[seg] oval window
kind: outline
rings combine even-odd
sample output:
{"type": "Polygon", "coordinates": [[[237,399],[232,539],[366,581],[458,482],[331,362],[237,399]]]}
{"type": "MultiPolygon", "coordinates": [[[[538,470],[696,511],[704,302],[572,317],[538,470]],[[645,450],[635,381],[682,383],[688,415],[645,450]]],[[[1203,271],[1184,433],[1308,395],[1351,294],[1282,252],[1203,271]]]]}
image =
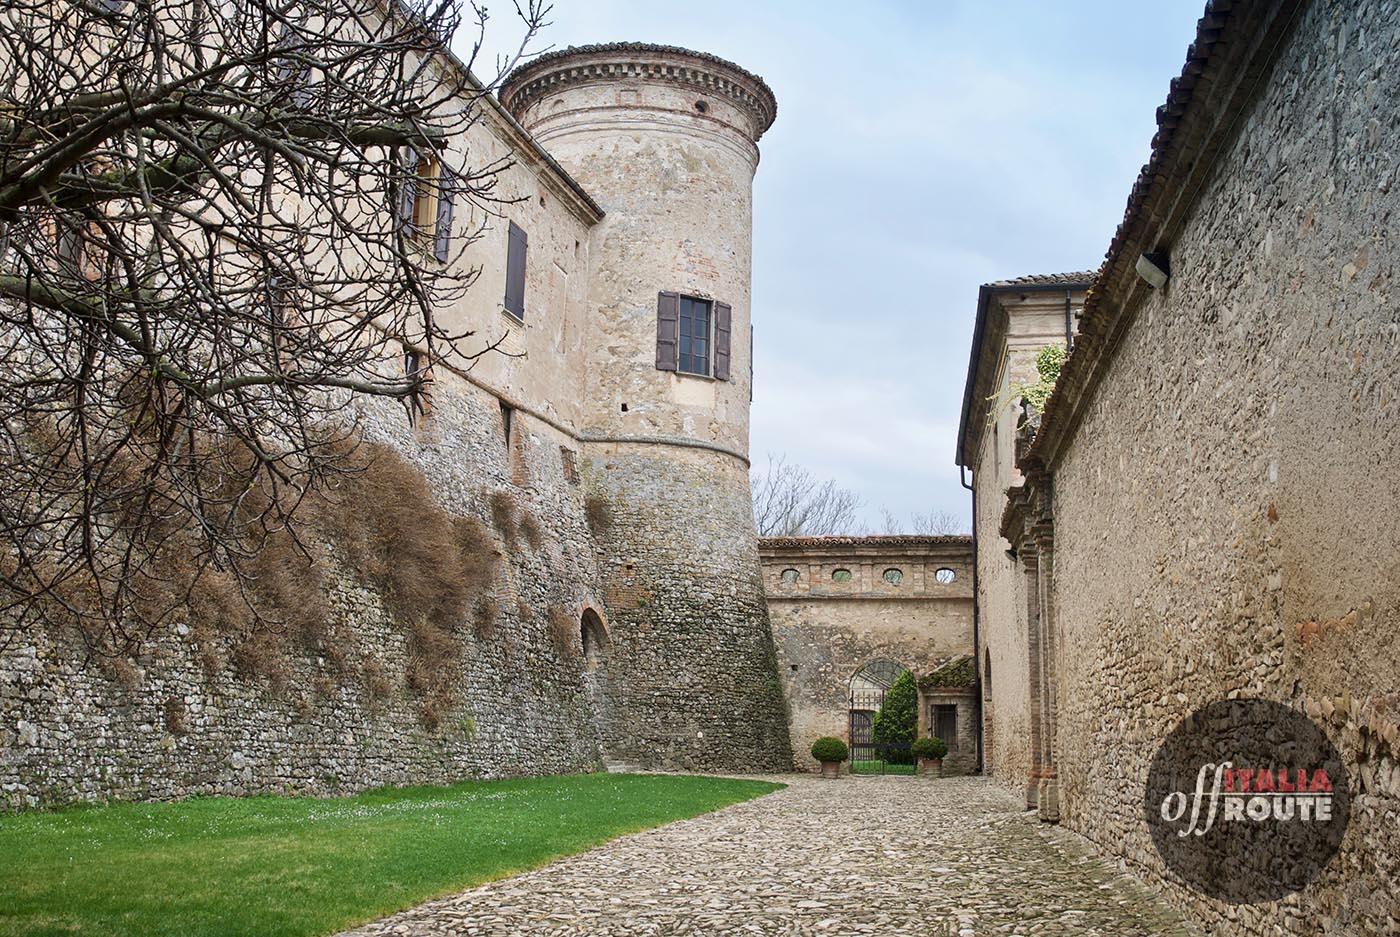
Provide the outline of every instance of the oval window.
{"type": "Polygon", "coordinates": [[[945,567],[937,569],[935,576],[938,583],[947,585],[956,579],[956,572],[950,568],[945,567]]]}
{"type": "Polygon", "coordinates": [[[793,568],[789,568],[782,571],[781,576],[781,581],[786,584],[795,584],[799,578],[799,571],[793,568]]]}
{"type": "Polygon", "coordinates": [[[852,578],[852,574],[849,569],[841,568],[833,570],[832,577],[833,581],[840,583],[850,582],[852,578]]]}
{"type": "Polygon", "coordinates": [[[902,570],[895,568],[889,568],[884,571],[883,578],[886,582],[893,585],[899,585],[902,581],[903,575],[902,570]]]}

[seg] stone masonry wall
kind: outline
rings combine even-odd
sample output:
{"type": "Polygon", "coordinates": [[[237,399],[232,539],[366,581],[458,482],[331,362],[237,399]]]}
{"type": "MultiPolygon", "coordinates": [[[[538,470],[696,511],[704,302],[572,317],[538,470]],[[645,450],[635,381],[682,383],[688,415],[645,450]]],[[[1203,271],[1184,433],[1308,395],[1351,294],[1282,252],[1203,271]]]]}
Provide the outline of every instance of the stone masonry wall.
{"type": "Polygon", "coordinates": [[[608,546],[600,555],[614,666],[607,689],[604,748],[610,760],[670,769],[741,770],[787,770],[791,762],[785,712],[759,570],[748,491],[747,466],[733,457],[703,450],[616,444],[591,446],[585,472],[591,491],[606,504],[610,519],[600,537],[608,546]]]}
{"type": "Polygon", "coordinates": [[[1059,776],[1063,822],[1156,879],[1213,934],[1319,933],[1348,935],[1400,933],[1400,778],[1396,744],[1400,702],[1400,494],[1394,467],[1400,460],[1396,233],[1400,212],[1395,141],[1400,118],[1400,6],[1391,1],[1311,3],[1172,248],[1172,281],[1140,306],[1055,473],[1055,593],[1062,632],[1059,776]],[[1348,762],[1353,794],[1351,823],[1341,852],[1314,885],[1281,901],[1235,908],[1210,902],[1172,884],[1153,848],[1140,812],[1148,762],[1157,743],[1179,719],[1202,704],[1234,694],[1272,698],[1303,709],[1322,722],[1348,762]]]}
{"type": "Polygon", "coordinates": [[[468,620],[460,624],[466,651],[454,681],[457,701],[434,730],[426,728],[420,713],[425,700],[405,686],[407,636],[372,591],[343,581],[334,598],[351,640],[348,657],[356,666],[375,659],[389,682],[386,696],[377,699],[361,682],[335,683],[325,660],[302,654],[293,657],[287,688],[275,693],[265,682],[236,674],[230,665],[207,677],[183,626],[146,647],[127,686],[68,646],[41,635],[14,636],[0,653],[0,804],[15,807],[79,800],[169,798],[195,794],[271,792],[343,793],[386,784],[447,782],[465,777],[534,774],[592,769],[599,761],[599,733],[578,631],[561,647],[551,630],[548,609],[560,607],[577,623],[585,607],[601,608],[593,545],[584,520],[582,486],[567,483],[561,447],[571,445],[547,427],[522,417],[516,425],[514,451],[506,447],[496,398],[447,375],[436,380],[433,415],[426,428],[409,430],[402,412],[384,406],[368,412],[367,435],[393,444],[426,474],[443,508],[490,521],[490,493],[506,491],[541,527],[540,549],[495,535],[501,560],[487,589],[500,610],[491,634],[481,635],[468,620]]]}
{"type": "MultiPolygon", "coordinates": [[[[809,748],[818,737],[829,735],[848,740],[851,679],[866,664],[883,659],[898,661],[920,679],[947,660],[972,653],[971,541],[962,537],[769,538],[759,541],[778,666],[787,702],[794,764],[800,770],[818,770],[809,748]],[[956,578],[946,585],[936,580],[939,568],[953,569],[956,578]],[[844,583],[832,580],[836,569],[850,570],[852,579],[844,583]],[[898,584],[886,581],[883,573],[891,568],[901,572],[898,584]],[[782,575],[789,568],[797,572],[796,581],[786,582],[782,575]]],[[[960,746],[975,765],[975,740],[970,698],[955,693],[960,710],[960,746]]],[[[920,703],[921,724],[927,721],[927,706],[920,703]]]]}

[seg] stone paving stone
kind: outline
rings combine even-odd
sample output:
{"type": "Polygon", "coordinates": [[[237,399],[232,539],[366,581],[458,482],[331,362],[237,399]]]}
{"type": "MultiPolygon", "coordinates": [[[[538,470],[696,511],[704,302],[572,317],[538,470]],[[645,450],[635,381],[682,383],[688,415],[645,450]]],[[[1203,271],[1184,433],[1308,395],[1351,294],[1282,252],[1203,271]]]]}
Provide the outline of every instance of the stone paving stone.
{"type": "Polygon", "coordinates": [[[347,933],[344,937],[474,937],[478,935],[530,935],[534,937],[652,937],[656,935],[821,935],[930,935],[936,937],[1063,935],[1190,935],[1195,933],[1147,891],[1090,855],[1070,835],[1043,827],[1009,795],[981,778],[844,777],[833,782],[797,775],[786,790],[696,818],[614,840],[596,849],[420,906],[347,933]]]}

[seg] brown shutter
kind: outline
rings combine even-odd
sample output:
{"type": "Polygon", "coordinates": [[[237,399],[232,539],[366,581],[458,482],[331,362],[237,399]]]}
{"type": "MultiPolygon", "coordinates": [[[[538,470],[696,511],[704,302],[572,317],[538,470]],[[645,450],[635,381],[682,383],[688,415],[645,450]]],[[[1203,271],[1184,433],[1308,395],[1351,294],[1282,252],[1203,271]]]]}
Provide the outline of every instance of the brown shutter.
{"type": "Polygon", "coordinates": [[[415,149],[411,147],[405,147],[403,165],[406,171],[405,176],[401,183],[399,203],[397,207],[397,227],[406,234],[411,234],[417,193],[417,169],[419,157],[415,149]]]}
{"type": "Polygon", "coordinates": [[[714,306],[715,317],[714,336],[714,377],[718,380],[730,380],[731,342],[731,309],[729,305],[717,302],[714,306]]]}
{"type": "Polygon", "coordinates": [[[512,221],[509,226],[506,286],[504,303],[506,310],[523,320],[525,310],[524,305],[527,249],[529,244],[527,234],[512,221]]]}
{"type": "Polygon", "coordinates": [[[679,309],[679,294],[672,292],[661,292],[658,298],[656,368],[661,370],[676,371],[678,367],[679,309]]]}
{"type": "Polygon", "coordinates": [[[443,166],[439,178],[439,192],[436,215],[434,255],[439,262],[446,262],[449,257],[453,216],[453,201],[457,182],[456,177],[443,166]]]}

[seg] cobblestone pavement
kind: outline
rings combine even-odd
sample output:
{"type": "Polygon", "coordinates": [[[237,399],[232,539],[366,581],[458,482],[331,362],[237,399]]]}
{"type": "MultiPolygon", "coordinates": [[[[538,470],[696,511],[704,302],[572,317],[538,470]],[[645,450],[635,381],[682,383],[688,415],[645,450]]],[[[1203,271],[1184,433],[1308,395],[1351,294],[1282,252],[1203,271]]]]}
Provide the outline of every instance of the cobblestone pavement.
{"type": "Polygon", "coordinates": [[[1193,933],[1145,891],[1088,855],[1068,834],[1044,828],[1009,795],[980,778],[845,777],[833,782],[798,776],[783,791],[692,819],[618,839],[585,853],[429,903],[348,933],[356,937],[478,935],[535,935],[604,937],[642,935],[930,935],[936,937],[1003,935],[1188,935],[1193,933]]]}

